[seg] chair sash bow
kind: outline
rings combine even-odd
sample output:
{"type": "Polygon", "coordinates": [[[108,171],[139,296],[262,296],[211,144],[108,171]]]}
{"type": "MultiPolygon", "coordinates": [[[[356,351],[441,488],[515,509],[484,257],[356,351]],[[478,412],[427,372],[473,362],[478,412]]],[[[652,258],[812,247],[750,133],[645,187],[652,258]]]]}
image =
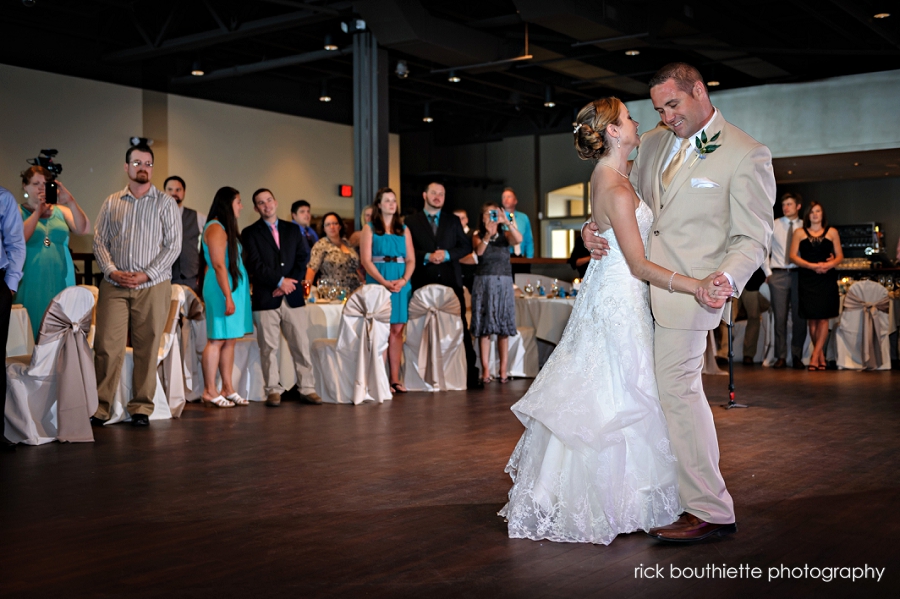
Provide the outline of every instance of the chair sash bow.
{"type": "Polygon", "coordinates": [[[441,361],[442,354],[441,349],[442,332],[440,326],[440,312],[459,317],[460,313],[460,302],[454,293],[450,292],[438,295],[418,293],[413,296],[409,305],[408,312],[410,320],[425,317],[421,342],[419,346],[417,364],[417,372],[424,382],[431,386],[442,389],[446,388],[443,365],[441,361]]]}
{"type": "Polygon", "coordinates": [[[353,398],[353,403],[358,404],[365,400],[370,384],[375,385],[374,374],[378,368],[385,369],[381,356],[376,347],[375,328],[376,322],[390,323],[391,305],[390,301],[383,302],[378,306],[371,306],[367,305],[369,301],[373,301],[373,297],[365,297],[360,293],[354,293],[348,300],[343,309],[343,316],[345,320],[351,318],[364,320],[358,330],[359,337],[357,341],[357,366],[354,379],[353,398]]]}
{"type": "Polygon", "coordinates": [[[882,330],[881,321],[875,318],[876,311],[889,313],[889,299],[886,295],[882,298],[874,302],[868,302],[851,292],[852,288],[844,298],[844,310],[863,310],[862,337],[862,346],[861,350],[863,366],[867,369],[877,369],[883,362],[880,339],[888,331],[882,330]]]}

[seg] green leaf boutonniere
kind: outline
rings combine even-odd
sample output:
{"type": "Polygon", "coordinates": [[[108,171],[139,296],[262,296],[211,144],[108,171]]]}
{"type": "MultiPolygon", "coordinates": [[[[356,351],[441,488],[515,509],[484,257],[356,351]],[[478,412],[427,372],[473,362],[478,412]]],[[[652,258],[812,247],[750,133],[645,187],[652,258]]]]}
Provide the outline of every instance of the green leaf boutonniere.
{"type": "Polygon", "coordinates": [[[714,134],[711,138],[707,139],[705,131],[701,131],[700,137],[695,138],[695,149],[694,147],[695,156],[692,165],[699,159],[704,160],[707,154],[711,154],[722,145],[713,143],[719,138],[721,131],[714,134]]]}

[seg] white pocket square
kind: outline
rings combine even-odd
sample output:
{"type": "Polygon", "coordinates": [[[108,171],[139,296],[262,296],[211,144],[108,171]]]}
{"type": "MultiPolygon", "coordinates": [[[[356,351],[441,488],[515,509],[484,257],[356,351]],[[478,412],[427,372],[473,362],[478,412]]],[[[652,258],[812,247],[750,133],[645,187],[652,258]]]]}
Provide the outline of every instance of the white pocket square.
{"type": "Polygon", "coordinates": [[[721,187],[718,183],[706,178],[701,177],[699,178],[691,178],[691,188],[717,188],[721,187]]]}

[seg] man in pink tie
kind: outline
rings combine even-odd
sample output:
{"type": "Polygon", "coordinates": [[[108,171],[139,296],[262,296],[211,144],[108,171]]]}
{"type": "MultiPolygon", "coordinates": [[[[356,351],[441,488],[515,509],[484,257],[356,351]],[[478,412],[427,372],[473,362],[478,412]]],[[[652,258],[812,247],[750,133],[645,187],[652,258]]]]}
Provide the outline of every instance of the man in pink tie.
{"type": "Polygon", "coordinates": [[[252,287],[251,303],[261,357],[268,406],[279,406],[285,389],[280,378],[278,363],[278,351],[282,334],[286,340],[292,356],[300,399],[303,403],[322,404],[314,389],[314,376],[311,366],[308,333],[308,320],[301,283],[309,256],[298,226],[277,217],[277,201],[269,189],[258,189],[252,196],[254,209],[260,216],[259,220],[242,231],[243,257],[252,287]]]}

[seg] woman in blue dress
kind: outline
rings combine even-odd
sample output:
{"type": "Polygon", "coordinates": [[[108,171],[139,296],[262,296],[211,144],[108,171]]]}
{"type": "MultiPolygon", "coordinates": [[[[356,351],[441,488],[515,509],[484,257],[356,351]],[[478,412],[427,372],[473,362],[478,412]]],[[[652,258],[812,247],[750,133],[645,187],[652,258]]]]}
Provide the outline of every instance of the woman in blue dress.
{"type": "Polygon", "coordinates": [[[46,184],[54,179],[52,173],[40,166],[32,166],[21,174],[25,203],[20,207],[26,244],[26,257],[22,278],[15,297],[16,303],[22,303],[28,313],[35,339],[37,338],[43,316],[52,299],[65,288],[75,285],[74,266],[69,247],[69,233],[86,234],[90,232],[90,223],[87,217],[72,195],[61,182],[56,181],[58,192],[58,205],[46,204],[46,184]]]}
{"type": "Polygon", "coordinates": [[[398,203],[396,195],[390,188],[382,188],[377,192],[372,220],[363,230],[360,245],[360,260],[366,272],[366,282],[370,284],[381,284],[390,291],[392,305],[388,356],[391,390],[396,393],[406,393],[407,390],[400,380],[399,374],[403,340],[403,330],[408,318],[408,306],[411,295],[410,279],[415,267],[415,256],[410,233],[398,215],[398,203]]]}
{"type": "Polygon", "coordinates": [[[201,363],[204,379],[204,390],[201,396],[204,405],[225,408],[249,404],[248,400],[240,396],[235,390],[232,383],[235,341],[253,330],[248,277],[241,258],[241,248],[237,223],[243,205],[239,193],[235,188],[223,187],[217,191],[210,209],[202,239],[202,254],[201,273],[205,269],[202,292],[205,303],[208,341],[202,354],[201,363]],[[216,374],[217,368],[222,380],[221,392],[216,385],[216,374]]]}

